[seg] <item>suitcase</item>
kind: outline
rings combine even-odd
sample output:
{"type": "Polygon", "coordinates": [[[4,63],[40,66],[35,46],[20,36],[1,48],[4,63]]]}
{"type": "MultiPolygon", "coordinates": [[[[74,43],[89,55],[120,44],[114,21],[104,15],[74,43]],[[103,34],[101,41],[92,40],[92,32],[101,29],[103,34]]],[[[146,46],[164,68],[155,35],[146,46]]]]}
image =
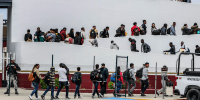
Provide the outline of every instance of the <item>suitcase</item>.
{"type": "Polygon", "coordinates": [[[174,97],[173,96],[173,86],[166,86],[166,96],[174,97]]]}

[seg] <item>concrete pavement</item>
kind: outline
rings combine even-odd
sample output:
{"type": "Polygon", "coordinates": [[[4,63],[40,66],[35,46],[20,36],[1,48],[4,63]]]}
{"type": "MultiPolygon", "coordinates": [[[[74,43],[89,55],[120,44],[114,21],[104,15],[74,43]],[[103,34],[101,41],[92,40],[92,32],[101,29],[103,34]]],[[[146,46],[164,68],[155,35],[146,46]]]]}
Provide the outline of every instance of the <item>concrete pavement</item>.
{"type": "MultiPolygon", "coordinates": [[[[33,90],[27,90],[19,88],[18,90],[19,94],[20,95],[16,95],[15,96],[14,91],[15,93],[14,88],[11,88],[11,92],[10,96],[4,94],[4,93],[6,90],[6,88],[0,88],[0,100],[31,100],[28,97],[32,91],[33,90]]],[[[156,95],[151,94],[147,94],[147,96],[146,97],[142,97],[138,94],[134,94],[134,96],[133,97],[129,97],[125,98],[125,97],[118,98],[114,98],[112,94],[105,94],[105,97],[103,98],[93,98],[96,100],[162,100],[162,96],[159,96],[159,97],[155,99],[154,96],[156,95]]],[[[91,97],[91,93],[80,93],[82,97],[81,99],[77,99],[80,100],[94,100],[91,97]]],[[[179,98],[181,97],[178,96],[175,96],[171,97],[167,97],[163,100],[184,100],[179,98]]],[[[65,92],[60,92],[59,97],[60,99],[58,100],[66,100],[65,97],[65,92]]],[[[50,100],[50,94],[51,92],[50,91],[46,94],[45,99],[46,100],[50,100]]],[[[42,95],[44,91],[38,91],[38,95],[40,99],[41,98],[40,96],[42,95]]],[[[74,99],[73,97],[74,93],[70,92],[69,95],[69,96],[72,100],[74,99]]],[[[35,95],[33,95],[33,100],[36,100],[35,95]]],[[[54,93],[55,96],[56,92],[56,90],[54,93]]]]}

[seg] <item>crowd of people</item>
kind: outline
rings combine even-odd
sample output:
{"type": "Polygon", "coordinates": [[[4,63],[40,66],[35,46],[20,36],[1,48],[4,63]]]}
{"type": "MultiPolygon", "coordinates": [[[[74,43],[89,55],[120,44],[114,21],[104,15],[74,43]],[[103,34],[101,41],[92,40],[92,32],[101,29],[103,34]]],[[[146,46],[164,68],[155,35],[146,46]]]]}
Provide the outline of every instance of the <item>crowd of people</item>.
{"type": "MultiPolygon", "coordinates": [[[[50,42],[58,42],[63,41],[68,44],[73,44],[82,45],[84,41],[85,38],[86,40],[85,30],[84,26],[83,28],[82,26],[81,31],[74,32],[74,30],[75,29],[71,28],[69,33],[68,34],[66,33],[67,29],[65,26],[59,33],[58,29],[51,29],[45,33],[46,32],[41,31],[40,27],[38,27],[36,32],[35,33],[33,37],[28,28],[27,32],[24,37],[24,41],[26,41],[30,42],[34,40],[34,42],[45,42],[43,41],[50,42]]],[[[172,26],[168,28],[168,26],[166,23],[160,28],[156,28],[156,27],[155,23],[152,23],[151,30],[151,34],[154,35],[168,35],[166,34],[172,35],[176,35],[176,31],[175,26],[176,26],[176,22],[173,22],[172,26]]],[[[109,28],[108,26],[100,32],[99,33],[95,26],[93,26],[91,30],[89,32],[89,39],[104,38],[109,38],[109,28]]],[[[146,25],[147,21],[145,20],[143,20],[143,24],[139,27],[137,26],[137,22],[135,22],[134,21],[133,26],[131,29],[131,36],[147,35],[147,27],[146,25]]],[[[181,27],[182,32],[182,36],[183,35],[200,34],[200,27],[199,29],[197,23],[193,23],[195,24],[190,28],[189,29],[187,24],[184,24],[182,28],[181,27]]],[[[128,34],[125,29],[125,25],[123,24],[121,24],[121,25],[116,31],[115,37],[123,37],[127,35],[128,34]]]]}
{"type": "MultiPolygon", "coordinates": [[[[28,81],[32,81],[31,82],[34,87],[34,89],[28,97],[32,100],[32,96],[35,94],[36,99],[39,100],[38,93],[39,84],[41,80],[44,80],[45,84],[47,84],[47,88],[41,96],[42,100],[46,99],[45,98],[46,93],[51,89],[51,100],[58,99],[59,99],[59,94],[63,87],[64,86],[65,86],[66,92],[65,99],[70,99],[68,94],[69,92],[69,87],[70,83],[69,79],[69,68],[63,63],[59,63],[60,68],[58,69],[59,79],[59,87],[57,92],[55,96],[54,95],[54,86],[49,84],[54,80],[55,82],[55,77],[51,78],[48,77],[52,77],[51,76],[50,72],[48,72],[42,77],[39,70],[40,66],[39,64],[35,64],[33,68],[32,69],[31,74],[29,74],[29,79],[28,77],[29,80],[32,74],[33,79],[28,81]]],[[[118,94],[122,88],[122,84],[124,84],[124,82],[128,82],[128,96],[134,96],[133,92],[136,87],[136,77],[140,78],[141,84],[141,96],[146,96],[145,92],[149,85],[148,74],[149,63],[147,61],[139,70],[135,71],[134,64],[130,62],[130,68],[126,69],[126,71],[122,72],[120,66],[118,66],[115,73],[114,74],[113,72],[114,76],[111,75],[110,79],[112,82],[116,82],[116,88],[113,93],[113,97],[114,96],[120,97],[122,95],[118,95],[118,94]],[[114,80],[114,81],[111,80],[115,79],[114,80]]],[[[92,98],[95,98],[95,94],[97,94],[98,98],[103,98],[107,90],[106,89],[107,84],[109,76],[109,72],[104,63],[102,63],[100,68],[99,64],[96,64],[96,68],[90,73],[90,78],[94,85],[94,90],[92,94],[92,98]],[[101,89],[99,93],[98,88],[99,82],[101,89]]],[[[8,64],[7,66],[8,78],[9,76],[12,82],[13,80],[15,90],[15,94],[19,94],[17,91],[17,71],[20,71],[20,68],[13,58],[10,64],[8,64]],[[11,65],[10,71],[9,69],[10,65],[11,65]]],[[[80,88],[82,81],[82,77],[81,68],[77,66],[77,71],[75,72],[71,78],[71,82],[75,84],[77,86],[76,87],[73,99],[79,98],[82,98],[80,94],[79,88],[80,88]]],[[[167,72],[164,73],[166,74],[161,74],[162,78],[164,78],[163,82],[164,81],[170,81],[167,77],[167,72]]],[[[10,92],[9,89],[9,82],[8,80],[7,87],[7,91],[3,94],[7,94],[10,92]]],[[[157,95],[161,94],[163,89],[167,87],[163,87],[161,90],[157,91],[157,95]]],[[[166,71],[167,66],[164,66],[165,70],[163,71],[166,71]]]]}

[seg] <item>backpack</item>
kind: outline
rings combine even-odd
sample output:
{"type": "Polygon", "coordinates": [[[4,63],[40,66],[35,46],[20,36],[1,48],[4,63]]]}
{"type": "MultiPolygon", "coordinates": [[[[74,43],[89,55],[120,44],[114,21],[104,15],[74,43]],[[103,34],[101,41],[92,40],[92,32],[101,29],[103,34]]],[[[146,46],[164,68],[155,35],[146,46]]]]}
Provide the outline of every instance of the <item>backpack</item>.
{"type": "Polygon", "coordinates": [[[93,80],[98,80],[97,75],[98,77],[98,72],[95,70],[91,72],[90,75],[90,79],[93,80]]]}
{"type": "Polygon", "coordinates": [[[92,29],[90,33],[90,37],[92,38],[95,37],[96,39],[96,33],[94,29],[92,29]]]}
{"type": "Polygon", "coordinates": [[[126,76],[127,76],[127,80],[130,80],[131,77],[129,72],[130,70],[131,69],[126,69],[128,70],[124,71],[123,75],[123,79],[126,80],[126,76]]]}
{"type": "Polygon", "coordinates": [[[140,35],[145,35],[145,32],[141,24],[140,29],[140,35]]]}
{"type": "Polygon", "coordinates": [[[33,74],[34,73],[30,73],[28,77],[28,80],[32,82],[33,80],[34,82],[35,78],[33,74]]]}
{"type": "Polygon", "coordinates": [[[136,75],[136,77],[141,78],[142,78],[143,74],[143,68],[139,68],[141,69],[137,70],[136,75]]]}
{"type": "Polygon", "coordinates": [[[101,31],[100,33],[100,37],[103,38],[104,36],[103,35],[104,31],[101,31]]]}
{"type": "Polygon", "coordinates": [[[50,79],[50,73],[48,71],[45,76],[44,81],[46,84],[49,84],[50,80],[49,77],[50,79]]]}
{"type": "Polygon", "coordinates": [[[78,83],[79,77],[78,73],[75,72],[73,76],[71,78],[72,83],[78,83]]]}
{"type": "Polygon", "coordinates": [[[147,49],[150,50],[152,49],[150,47],[147,43],[146,46],[147,44],[147,49]]]}
{"type": "Polygon", "coordinates": [[[140,33],[138,28],[137,26],[134,30],[134,34],[135,36],[139,36],[139,32],[140,33]]]}
{"type": "Polygon", "coordinates": [[[151,33],[154,35],[160,35],[161,31],[162,30],[158,29],[156,30],[155,30],[151,33]]]}
{"type": "Polygon", "coordinates": [[[60,42],[61,41],[61,37],[58,35],[56,35],[55,42],[60,42]]]}
{"type": "Polygon", "coordinates": [[[171,27],[167,29],[167,34],[170,34],[171,30],[171,27]]]}
{"type": "Polygon", "coordinates": [[[69,38],[69,44],[73,44],[73,39],[71,38],[69,38]]]}
{"type": "Polygon", "coordinates": [[[112,73],[111,76],[110,80],[111,82],[115,82],[116,74],[117,73],[112,73]]]}

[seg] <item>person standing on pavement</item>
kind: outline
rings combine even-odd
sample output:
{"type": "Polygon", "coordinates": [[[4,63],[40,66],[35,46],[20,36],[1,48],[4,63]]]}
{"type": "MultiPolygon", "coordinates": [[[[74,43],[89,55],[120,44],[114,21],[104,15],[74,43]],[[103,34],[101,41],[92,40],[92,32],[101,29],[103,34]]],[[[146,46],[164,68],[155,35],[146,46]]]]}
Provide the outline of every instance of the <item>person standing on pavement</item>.
{"type": "Polygon", "coordinates": [[[17,62],[16,64],[14,59],[11,59],[11,63],[8,64],[6,68],[8,77],[7,84],[7,91],[3,94],[9,94],[10,93],[9,86],[9,79],[10,77],[10,82],[14,81],[13,82],[15,91],[15,94],[19,95],[17,94],[19,94],[17,90],[18,86],[17,85],[17,71],[20,71],[22,69],[18,66],[17,62]]]}
{"type": "Polygon", "coordinates": [[[143,71],[141,81],[142,84],[141,89],[141,96],[146,96],[144,93],[148,87],[149,86],[148,77],[148,71],[149,63],[147,62],[146,62],[144,67],[143,65],[143,71]]]}
{"type": "Polygon", "coordinates": [[[78,98],[82,98],[81,97],[79,90],[80,86],[82,82],[82,75],[80,71],[82,69],[79,67],[77,67],[77,72],[73,73],[76,74],[77,74],[78,78],[78,80],[76,84],[76,88],[74,96],[74,99],[76,99],[76,95],[78,94],[78,98]]]}
{"type": "Polygon", "coordinates": [[[67,75],[68,74],[65,68],[62,67],[62,64],[60,64],[60,68],[58,69],[59,79],[59,88],[56,94],[55,99],[59,99],[58,96],[60,92],[64,85],[66,89],[66,97],[64,98],[69,99],[70,99],[68,96],[69,89],[69,85],[67,75]]]}
{"type": "Polygon", "coordinates": [[[133,96],[133,94],[132,93],[136,86],[135,80],[136,82],[135,73],[134,65],[132,62],[130,65],[129,75],[130,73],[130,80],[128,80],[128,94],[129,96],[133,96]],[[131,85],[133,85],[132,89],[131,86],[131,85]]]}
{"type": "Polygon", "coordinates": [[[93,81],[94,86],[95,86],[92,96],[93,99],[95,95],[96,92],[98,96],[99,99],[98,87],[99,81],[100,70],[99,69],[99,64],[96,64],[96,69],[94,71],[98,73],[97,76],[98,79],[94,80],[93,81]]]}
{"type": "Polygon", "coordinates": [[[106,87],[108,75],[109,75],[108,70],[109,69],[105,68],[105,64],[103,63],[101,64],[102,66],[100,69],[101,72],[100,72],[102,76],[101,83],[100,84],[101,88],[101,92],[99,94],[101,98],[103,98],[105,93],[106,93],[106,87]]]}

